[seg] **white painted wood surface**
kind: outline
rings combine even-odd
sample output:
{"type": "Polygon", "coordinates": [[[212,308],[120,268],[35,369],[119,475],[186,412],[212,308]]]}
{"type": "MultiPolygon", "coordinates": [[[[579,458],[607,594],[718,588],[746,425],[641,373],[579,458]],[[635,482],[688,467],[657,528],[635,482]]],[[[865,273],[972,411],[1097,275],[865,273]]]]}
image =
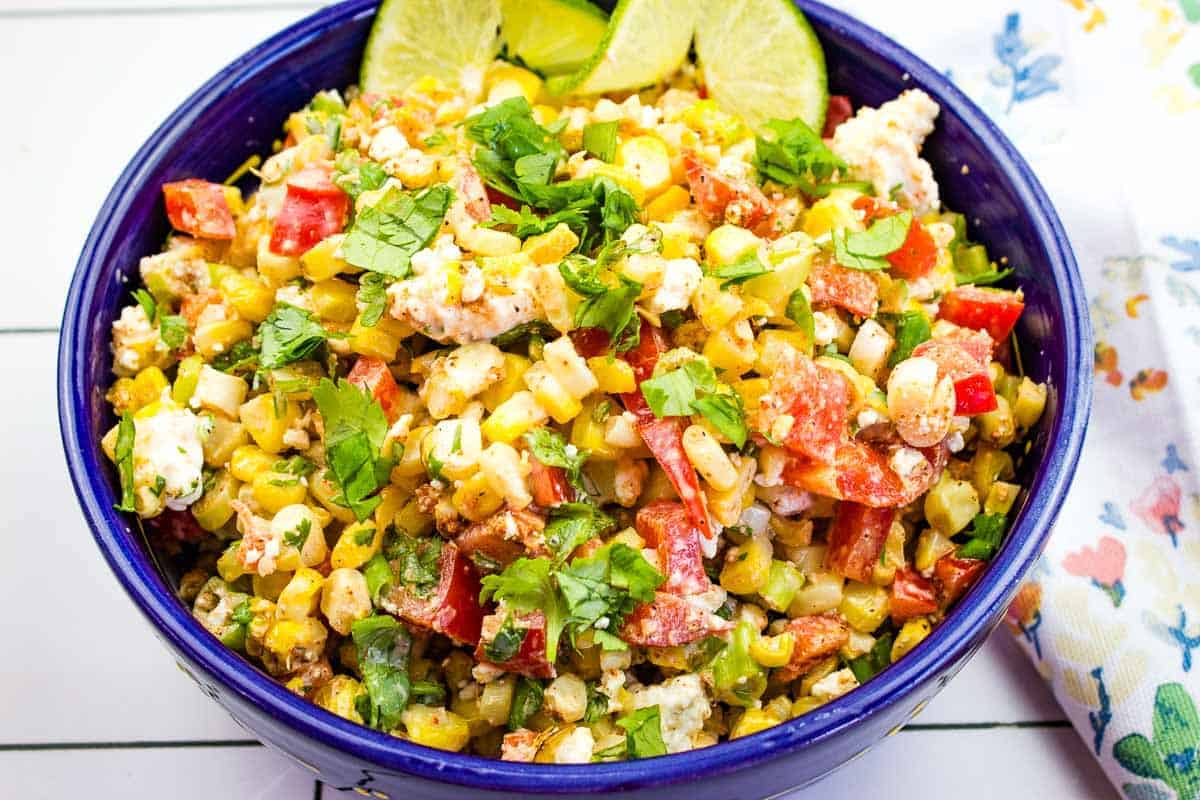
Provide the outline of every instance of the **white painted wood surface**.
{"type": "MultiPolygon", "coordinates": [[[[0,459],[0,620],[6,637],[0,680],[0,796],[18,798],[119,797],[137,800],[168,795],[176,799],[334,797],[292,762],[258,745],[180,673],[108,572],[84,526],[66,475],[57,430],[54,387],[57,332],[65,290],[87,228],[113,179],[142,140],[196,86],[241,52],[320,4],[267,0],[249,3],[191,0],[0,0],[0,62],[10,114],[0,131],[7,191],[0,196],[10,290],[0,293],[0,362],[9,365],[3,403],[5,458],[0,459]]],[[[1110,797],[1113,793],[1037,676],[1000,631],[910,728],[797,798],[919,797],[923,800],[1040,796],[1056,798],[1110,797]]]]}

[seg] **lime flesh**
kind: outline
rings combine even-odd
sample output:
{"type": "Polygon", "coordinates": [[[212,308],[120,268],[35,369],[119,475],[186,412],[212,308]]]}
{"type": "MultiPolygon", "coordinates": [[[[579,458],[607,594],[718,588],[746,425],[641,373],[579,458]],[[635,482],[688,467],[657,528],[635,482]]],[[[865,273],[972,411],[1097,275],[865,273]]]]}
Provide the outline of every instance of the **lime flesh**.
{"type": "Polygon", "coordinates": [[[509,55],[519,59],[528,66],[547,75],[570,73],[580,69],[594,53],[605,35],[609,17],[600,9],[585,0],[501,0],[502,16],[501,37],[506,44],[509,55]]]}

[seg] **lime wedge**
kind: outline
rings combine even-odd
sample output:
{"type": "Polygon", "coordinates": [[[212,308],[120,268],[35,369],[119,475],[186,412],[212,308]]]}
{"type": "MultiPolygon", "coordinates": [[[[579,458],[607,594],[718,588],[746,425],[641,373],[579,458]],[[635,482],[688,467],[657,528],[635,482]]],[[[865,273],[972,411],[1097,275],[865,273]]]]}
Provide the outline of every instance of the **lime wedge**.
{"type": "Polygon", "coordinates": [[[391,94],[400,93],[419,77],[432,76],[461,89],[473,100],[482,93],[483,74],[499,50],[500,0],[385,0],[377,13],[367,43],[361,68],[360,83],[364,91],[391,94]]]}
{"type": "Polygon", "coordinates": [[[586,64],[573,74],[554,77],[547,81],[546,88],[552,94],[570,93],[584,95],[635,89],[653,84],[673,74],[687,58],[699,6],[708,5],[691,0],[620,0],[611,17],[603,39],[586,64]]]}
{"type": "Polygon", "coordinates": [[[583,66],[597,49],[607,29],[608,17],[606,13],[586,0],[501,0],[502,16],[501,37],[507,46],[509,55],[521,59],[526,65],[547,75],[554,75],[574,72],[583,66]]]}
{"type": "Polygon", "coordinates": [[[787,119],[800,118],[816,131],[822,130],[828,98],[827,78],[823,51],[817,37],[801,12],[788,0],[726,0],[722,2],[708,2],[696,23],[696,52],[709,95],[723,108],[742,117],[755,130],[771,118],[787,119]]]}

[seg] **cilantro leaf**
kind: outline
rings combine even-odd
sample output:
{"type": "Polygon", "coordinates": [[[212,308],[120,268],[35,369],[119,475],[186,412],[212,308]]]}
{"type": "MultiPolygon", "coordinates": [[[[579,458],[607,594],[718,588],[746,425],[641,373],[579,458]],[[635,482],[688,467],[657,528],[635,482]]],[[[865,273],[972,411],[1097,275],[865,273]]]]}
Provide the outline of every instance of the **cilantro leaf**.
{"type": "Polygon", "coordinates": [[[607,552],[610,571],[610,580],[613,586],[626,590],[634,600],[644,603],[653,601],[656,589],[665,581],[665,577],[654,568],[640,552],[622,543],[614,543],[602,549],[607,552]]]}
{"type": "Polygon", "coordinates": [[[616,521],[590,503],[583,502],[561,504],[550,510],[549,518],[544,531],[545,541],[555,555],[555,561],[560,564],[578,547],[588,541],[616,527],[616,521]]]}
{"type": "Polygon", "coordinates": [[[957,555],[961,558],[969,558],[985,560],[990,560],[994,555],[1002,542],[1007,526],[1007,516],[1001,513],[988,514],[980,513],[973,519],[968,541],[960,547],[957,555]]]}
{"type": "Polygon", "coordinates": [[[328,339],[329,333],[309,311],[286,303],[279,303],[258,328],[261,341],[259,368],[265,370],[281,367],[307,357],[328,339]]]}
{"type": "Polygon", "coordinates": [[[849,661],[848,665],[857,680],[862,683],[875,676],[891,663],[891,652],[895,634],[889,631],[879,636],[876,640],[870,651],[849,661]]]}
{"type": "Polygon", "coordinates": [[[160,316],[159,323],[160,334],[164,343],[170,348],[176,350],[183,346],[190,330],[186,318],[177,315],[160,316]]]}
{"type": "Polygon", "coordinates": [[[380,502],[375,493],[387,483],[392,461],[379,453],[389,425],[380,405],[367,393],[343,379],[336,385],[327,378],[320,382],[311,392],[324,419],[326,454],[329,466],[328,474],[342,491],[333,501],[350,509],[358,520],[365,520],[380,502]]]}
{"type": "Polygon", "coordinates": [[[542,611],[546,619],[546,648],[547,660],[552,664],[556,659],[559,640],[566,620],[566,610],[551,576],[552,563],[547,558],[520,558],[513,562],[501,573],[483,577],[480,598],[481,603],[494,598],[498,602],[502,601],[510,607],[522,612],[542,611]]]}
{"type": "Polygon", "coordinates": [[[212,359],[212,366],[217,370],[228,373],[235,373],[253,371],[258,367],[259,352],[250,340],[244,340],[236,343],[226,351],[218,354],[212,359]]]}
{"type": "Polygon", "coordinates": [[[721,433],[740,449],[744,446],[749,433],[741,397],[734,392],[709,394],[691,401],[691,409],[703,416],[721,433]]]}
{"type": "Polygon", "coordinates": [[[144,289],[139,288],[133,291],[133,297],[144,312],[151,325],[156,321],[158,310],[157,302],[151,294],[144,289]]]}
{"type": "Polygon", "coordinates": [[[706,361],[695,359],[674,370],[669,371],[641,382],[640,387],[642,394],[656,417],[675,416],[687,416],[693,413],[692,404],[699,391],[714,392],[717,387],[716,375],[706,361]]]}
{"type": "Polygon", "coordinates": [[[360,279],[356,299],[363,307],[359,322],[364,327],[374,327],[382,317],[387,307],[388,301],[386,290],[390,282],[387,276],[381,273],[373,272],[366,272],[360,279]]]}
{"type": "Polygon", "coordinates": [[[905,311],[898,316],[895,325],[895,335],[896,345],[887,363],[889,368],[910,357],[916,346],[931,338],[931,326],[928,318],[922,311],[905,311]]]}
{"type": "Polygon", "coordinates": [[[493,639],[485,644],[484,649],[485,656],[494,663],[503,664],[509,661],[519,652],[527,633],[527,629],[518,627],[514,625],[511,613],[505,619],[496,633],[493,639]]]}
{"type": "Polygon", "coordinates": [[[563,468],[566,472],[568,480],[581,494],[585,493],[581,478],[581,469],[590,454],[588,450],[581,450],[569,445],[561,434],[548,427],[542,427],[527,432],[523,439],[536,459],[546,466],[563,468]]]}
{"type": "Polygon", "coordinates": [[[807,341],[811,343],[815,341],[815,319],[808,299],[803,290],[798,288],[790,296],[785,309],[785,316],[797,325],[805,336],[807,341]]]}
{"type": "Polygon", "coordinates": [[[631,349],[638,343],[639,319],[634,306],[642,291],[642,284],[619,275],[620,286],[586,298],[577,308],[574,320],[575,328],[601,328],[608,333],[615,349],[619,352],[631,349]]]}
{"type": "Polygon", "coordinates": [[[594,682],[587,682],[587,702],[583,721],[589,725],[596,722],[608,712],[609,698],[598,690],[598,685],[594,682]]]}
{"type": "Polygon", "coordinates": [[[615,724],[626,731],[626,744],[627,754],[633,758],[641,758],[666,755],[668,751],[662,736],[660,708],[657,704],[634,711],[617,720],[615,724]]]}
{"type": "Polygon", "coordinates": [[[549,215],[541,216],[537,214],[527,205],[522,205],[518,212],[502,205],[492,204],[492,218],[482,224],[486,227],[496,227],[500,225],[514,226],[513,234],[522,239],[546,233],[563,223],[576,230],[581,230],[587,227],[586,215],[578,204],[570,205],[549,215]]]}
{"type": "Polygon", "coordinates": [[[612,162],[616,155],[617,137],[619,123],[616,119],[611,121],[591,123],[584,126],[582,133],[583,148],[600,160],[607,162],[612,162]]]}
{"type": "Polygon", "coordinates": [[[881,258],[860,255],[850,252],[846,247],[846,231],[836,231],[831,235],[834,249],[834,257],[838,264],[846,268],[864,271],[886,271],[890,266],[889,262],[881,258]]]}
{"type": "Polygon", "coordinates": [[[411,272],[410,260],[413,255],[427,246],[439,230],[454,193],[449,186],[440,183],[414,195],[395,187],[391,188],[373,205],[362,210],[356,217],[342,245],[345,260],[352,265],[397,278],[406,278],[411,272]]]}
{"type": "Polygon", "coordinates": [[[539,711],[543,703],[544,695],[544,685],[536,679],[520,676],[515,688],[507,724],[508,730],[515,731],[524,727],[528,719],[539,711]]]}
{"type": "Polygon", "coordinates": [[[388,176],[382,166],[370,160],[360,157],[357,152],[351,149],[347,149],[339,153],[335,162],[335,170],[332,182],[348,194],[352,200],[357,200],[362,193],[379,189],[385,184],[388,176]]]}
{"type": "Polygon", "coordinates": [[[830,178],[836,170],[846,171],[847,165],[824,144],[819,134],[799,119],[786,120],[772,119],[763,126],[769,134],[756,138],[754,165],[762,177],[790,187],[799,187],[803,192],[812,196],[825,196],[831,187],[818,185],[830,178]]]}
{"type": "Polygon", "coordinates": [[[410,634],[395,618],[383,615],[374,615],[352,622],[351,634],[357,653],[358,663],[367,697],[360,699],[358,709],[365,723],[373,728],[389,731],[399,726],[401,715],[409,703],[411,688],[408,667],[412,644],[410,634]]]}
{"type": "Polygon", "coordinates": [[[465,120],[465,132],[468,138],[480,145],[474,157],[475,166],[485,181],[506,194],[536,205],[535,198],[528,195],[525,184],[548,185],[560,158],[565,158],[565,151],[552,134],[533,119],[531,107],[525,97],[517,96],[503,101],[465,120]]]}
{"type": "Polygon", "coordinates": [[[639,603],[653,601],[655,590],[666,580],[639,552],[622,543],[606,545],[589,558],[577,558],[568,566],[554,573],[569,615],[566,625],[573,638],[588,629],[593,631],[597,641],[605,650],[624,649],[628,646],[613,634],[639,603]]]}
{"type": "MultiPolygon", "coordinates": [[[[440,581],[439,565],[443,547],[443,541],[436,537],[415,538],[404,533],[398,533],[388,538],[385,553],[389,561],[395,565],[395,575],[399,582],[415,594],[424,597],[429,595],[438,585],[440,581]]],[[[367,529],[371,535],[364,544],[369,544],[374,535],[374,529],[367,529]]]]}
{"type": "Polygon", "coordinates": [[[121,501],[115,508],[120,511],[132,512],[136,511],[133,458],[135,437],[135,427],[132,414],[126,412],[121,418],[118,429],[114,453],[114,459],[118,469],[121,488],[121,501]]]}
{"type": "Polygon", "coordinates": [[[754,252],[749,252],[731,263],[714,267],[707,272],[709,276],[722,280],[720,289],[726,289],[733,285],[742,283],[755,277],[768,273],[770,269],[760,261],[754,252]]]}

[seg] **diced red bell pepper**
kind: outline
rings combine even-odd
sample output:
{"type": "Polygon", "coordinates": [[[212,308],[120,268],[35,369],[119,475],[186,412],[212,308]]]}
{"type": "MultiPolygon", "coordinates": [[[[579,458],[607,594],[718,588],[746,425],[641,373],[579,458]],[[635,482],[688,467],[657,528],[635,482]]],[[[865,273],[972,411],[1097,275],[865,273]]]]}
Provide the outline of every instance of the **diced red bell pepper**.
{"type": "Polygon", "coordinates": [[[401,416],[403,405],[403,396],[385,361],[372,356],[359,356],[347,377],[350,383],[368,392],[380,405],[389,423],[393,423],[401,416]]]}
{"type": "Polygon", "coordinates": [[[940,304],[939,317],[968,328],[987,331],[995,341],[1003,341],[1008,337],[1024,309],[1023,295],[1020,290],[1013,291],[988,287],[958,286],[945,295],[940,304]]]}
{"type": "Polygon", "coordinates": [[[349,196],[331,181],[331,169],[327,166],[314,164],[303,169],[289,178],[284,199],[275,223],[269,244],[270,253],[287,256],[300,256],[324,239],[343,230],[349,211],[349,196]]]}
{"type": "Polygon", "coordinates": [[[236,236],[236,226],[226,198],[224,186],[199,179],[188,179],[163,185],[164,198],[169,221],[175,229],[199,238],[230,240],[236,236]]]}
{"type": "Polygon", "coordinates": [[[478,661],[491,664],[510,672],[533,678],[546,679],[557,677],[555,667],[548,661],[546,653],[546,619],[542,611],[521,614],[512,612],[513,626],[526,632],[516,653],[508,661],[496,662],[488,658],[487,649],[508,617],[508,614],[494,613],[483,618],[479,643],[476,649],[475,656],[478,661]]]}
{"type": "Polygon", "coordinates": [[[630,645],[652,647],[667,647],[688,644],[709,635],[722,633],[732,628],[731,624],[697,607],[681,596],[659,591],[653,602],[641,604],[627,618],[618,632],[618,637],[630,645]]]}
{"type": "Polygon", "coordinates": [[[483,611],[478,600],[481,587],[478,571],[460,548],[448,541],[443,545],[439,560],[439,582],[436,588],[424,597],[407,587],[400,586],[393,589],[385,605],[386,609],[408,623],[443,634],[461,644],[478,645],[483,617],[483,611]]]}
{"type": "Polygon", "coordinates": [[[892,620],[898,624],[911,619],[933,613],[938,609],[937,595],[932,583],[914,570],[906,567],[897,570],[891,589],[891,596],[889,606],[892,620]]]}
{"type": "Polygon", "coordinates": [[[491,203],[488,192],[478,172],[465,156],[460,158],[455,188],[459,198],[463,201],[468,215],[478,222],[483,222],[491,219],[491,203]]]}
{"type": "Polygon", "coordinates": [[[657,549],[661,569],[666,577],[665,583],[659,587],[660,591],[684,595],[701,593],[712,587],[704,568],[698,530],[683,505],[674,501],[660,500],[647,505],[638,511],[635,524],[638,532],[648,545],[657,549]]]}
{"type": "Polygon", "coordinates": [[[953,383],[956,395],[956,414],[963,416],[971,416],[986,413],[996,410],[998,406],[997,398],[990,377],[985,373],[976,373],[953,383]]]}
{"type": "Polygon", "coordinates": [[[895,516],[895,508],[874,508],[847,501],[838,502],[828,536],[828,547],[825,560],[826,568],[844,577],[864,583],[870,582],[895,516]]]}
{"type": "Polygon", "coordinates": [[[534,504],[544,508],[551,508],[563,503],[572,501],[575,497],[575,491],[568,481],[565,469],[555,466],[548,466],[539,461],[536,457],[531,457],[529,462],[531,470],[529,479],[534,504]]]}
{"type": "Polygon", "coordinates": [[[840,95],[831,95],[828,100],[825,121],[822,136],[827,139],[832,137],[839,126],[854,115],[852,104],[848,96],[840,95]]]}
{"type": "Polygon", "coordinates": [[[947,555],[938,560],[934,566],[934,577],[939,589],[942,603],[947,606],[959,599],[982,574],[987,565],[985,561],[977,559],[963,558],[947,555]]]}
{"type": "Polygon", "coordinates": [[[839,445],[849,437],[848,417],[849,385],[845,377],[833,370],[818,365],[810,358],[794,351],[786,351],[772,378],[772,390],[761,400],[753,421],[758,430],[769,431],[777,418],[784,414],[792,417],[793,423],[782,441],[783,448],[821,463],[833,463],[839,445]]]}
{"type": "MultiPolygon", "coordinates": [[[[948,376],[953,383],[956,393],[956,414],[968,416],[984,413],[997,409],[997,401],[987,368],[987,361],[982,361],[966,348],[970,346],[977,353],[982,353],[983,342],[977,339],[972,340],[962,339],[967,344],[959,344],[942,339],[923,342],[913,350],[912,356],[929,358],[938,364],[938,377],[948,376]]],[[[990,354],[990,338],[986,332],[973,332],[988,340],[987,346],[990,354]]]]}
{"type": "Polygon", "coordinates": [[[661,329],[653,326],[644,320],[640,323],[639,338],[639,344],[622,354],[622,358],[630,364],[639,383],[651,377],[659,359],[669,348],[665,335],[661,329]]]}
{"type": "Polygon", "coordinates": [[[877,281],[870,273],[846,268],[826,257],[818,256],[814,260],[808,281],[812,296],[812,304],[818,306],[836,306],[860,317],[874,316],[878,303],[879,290],[877,281]]]}
{"type": "Polygon", "coordinates": [[[885,257],[891,266],[891,272],[905,279],[918,279],[929,274],[937,264],[938,248],[927,228],[914,218],[911,223],[905,240],[897,250],[885,257]]]}
{"type": "Polygon", "coordinates": [[[810,670],[823,659],[839,651],[849,640],[849,627],[838,615],[828,613],[795,618],[788,623],[785,629],[795,635],[795,643],[789,663],[779,669],[776,674],[777,678],[785,682],[794,680],[810,670]]]}
{"type": "Polygon", "coordinates": [[[747,228],[753,228],[772,213],[772,208],[767,198],[757,186],[751,183],[735,180],[710,169],[695,152],[690,150],[682,153],[687,178],[692,195],[701,214],[714,223],[731,223],[747,228]]]}

